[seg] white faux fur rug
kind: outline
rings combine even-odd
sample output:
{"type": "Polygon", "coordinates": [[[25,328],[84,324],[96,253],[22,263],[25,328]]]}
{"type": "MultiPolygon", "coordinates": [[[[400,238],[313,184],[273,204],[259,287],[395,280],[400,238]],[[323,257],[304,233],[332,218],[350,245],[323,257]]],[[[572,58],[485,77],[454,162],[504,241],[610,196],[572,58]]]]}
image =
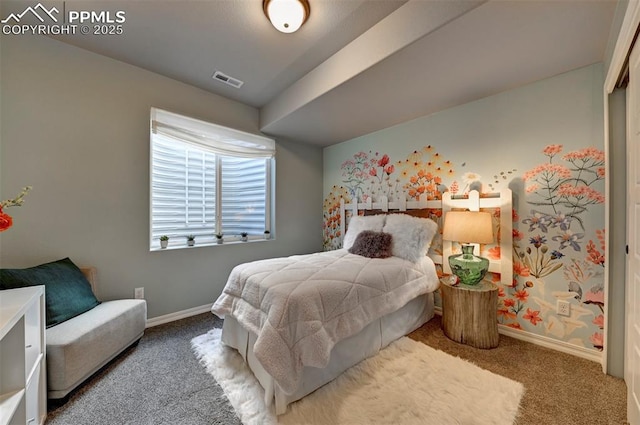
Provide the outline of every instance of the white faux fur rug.
{"type": "Polygon", "coordinates": [[[220,342],[221,329],[213,330],[192,340],[192,345],[198,358],[223,389],[243,424],[248,425],[284,424],[299,425],[339,425],[400,424],[469,425],[473,424],[510,425],[514,423],[524,388],[522,384],[482,369],[470,363],[405,337],[394,342],[375,356],[351,368],[335,380],[290,406],[285,414],[276,418],[273,408],[264,404],[264,391],[238,353],[220,342]]]}

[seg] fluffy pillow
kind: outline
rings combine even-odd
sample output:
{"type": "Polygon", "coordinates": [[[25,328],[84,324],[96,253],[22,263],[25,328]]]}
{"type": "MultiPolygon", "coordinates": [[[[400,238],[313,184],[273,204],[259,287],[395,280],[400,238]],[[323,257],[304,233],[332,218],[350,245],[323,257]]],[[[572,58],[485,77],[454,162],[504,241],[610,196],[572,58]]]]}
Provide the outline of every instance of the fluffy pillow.
{"type": "Polygon", "coordinates": [[[373,215],[371,216],[353,216],[349,222],[347,230],[343,240],[343,248],[350,249],[359,233],[365,230],[369,230],[377,232],[381,232],[385,223],[386,215],[373,215]]]}
{"type": "Polygon", "coordinates": [[[392,214],[387,216],[383,231],[392,235],[392,254],[409,261],[416,262],[426,255],[432,240],[438,229],[437,223],[427,218],[422,218],[414,217],[404,214],[392,214]]]}
{"type": "Polygon", "coordinates": [[[387,258],[392,256],[391,250],[392,236],[388,233],[366,230],[359,233],[352,246],[348,250],[350,253],[370,258],[387,258]]]}
{"type": "Polygon", "coordinates": [[[41,285],[45,285],[46,323],[47,328],[63,322],[87,311],[100,304],[93,293],[90,284],[82,272],[69,258],[25,269],[0,269],[0,289],[10,289],[41,285]]]}

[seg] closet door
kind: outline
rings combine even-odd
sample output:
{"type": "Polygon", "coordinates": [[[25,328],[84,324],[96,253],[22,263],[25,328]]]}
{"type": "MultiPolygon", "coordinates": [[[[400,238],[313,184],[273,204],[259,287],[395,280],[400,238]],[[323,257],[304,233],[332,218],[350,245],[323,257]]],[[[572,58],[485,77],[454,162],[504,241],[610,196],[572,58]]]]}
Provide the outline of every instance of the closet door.
{"type": "Polygon", "coordinates": [[[627,129],[628,192],[627,201],[628,221],[627,225],[628,233],[628,250],[626,298],[626,343],[625,366],[625,379],[628,391],[627,414],[629,423],[633,425],[640,425],[640,45],[636,44],[631,54],[629,65],[629,83],[627,91],[627,129]]]}

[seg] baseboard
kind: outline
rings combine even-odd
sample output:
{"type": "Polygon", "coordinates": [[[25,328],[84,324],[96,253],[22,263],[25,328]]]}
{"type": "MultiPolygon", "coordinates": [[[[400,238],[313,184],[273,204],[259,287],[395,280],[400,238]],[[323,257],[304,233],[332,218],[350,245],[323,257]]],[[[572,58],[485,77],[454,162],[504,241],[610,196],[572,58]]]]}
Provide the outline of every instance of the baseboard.
{"type": "Polygon", "coordinates": [[[578,346],[544,336],[521,330],[517,330],[507,326],[499,324],[498,326],[500,335],[501,334],[538,345],[558,351],[569,354],[599,363],[602,363],[602,353],[583,347],[578,346]]]}
{"type": "MultiPolygon", "coordinates": [[[[544,336],[521,330],[517,330],[507,326],[499,324],[498,327],[498,332],[503,335],[558,351],[599,363],[602,363],[602,353],[582,347],[571,344],[544,336]]],[[[442,308],[437,306],[433,308],[436,314],[442,315],[442,308]]]]}
{"type": "Polygon", "coordinates": [[[211,311],[212,304],[209,304],[201,306],[192,308],[152,318],[147,320],[146,324],[146,328],[148,328],[175,321],[211,311]]]}

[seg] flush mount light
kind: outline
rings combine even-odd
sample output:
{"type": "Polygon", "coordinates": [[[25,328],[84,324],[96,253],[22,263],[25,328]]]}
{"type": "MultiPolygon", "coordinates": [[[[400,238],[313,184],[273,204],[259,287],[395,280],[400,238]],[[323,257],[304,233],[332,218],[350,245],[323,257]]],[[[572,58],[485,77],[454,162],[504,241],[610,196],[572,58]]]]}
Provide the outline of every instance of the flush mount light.
{"type": "Polygon", "coordinates": [[[263,9],[265,14],[275,28],[284,33],[292,33],[298,30],[307,20],[310,13],[310,6],[308,0],[263,0],[263,9]]]}

